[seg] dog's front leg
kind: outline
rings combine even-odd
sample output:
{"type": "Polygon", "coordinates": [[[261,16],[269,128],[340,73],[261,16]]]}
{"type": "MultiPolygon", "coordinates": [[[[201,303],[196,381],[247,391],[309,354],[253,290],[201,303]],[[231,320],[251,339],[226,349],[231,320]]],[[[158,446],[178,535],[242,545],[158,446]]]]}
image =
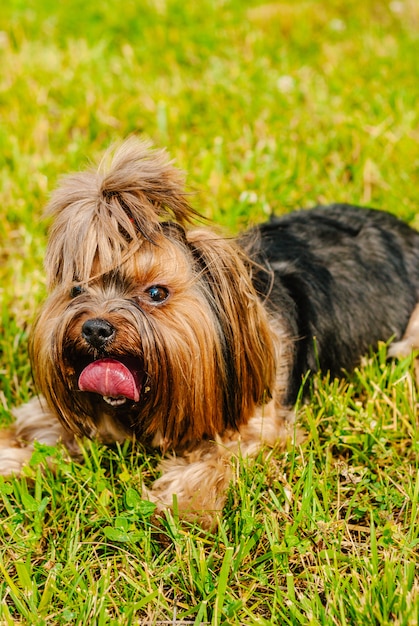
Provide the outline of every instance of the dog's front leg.
{"type": "Polygon", "coordinates": [[[35,441],[46,445],[53,446],[60,442],[64,444],[72,455],[76,455],[79,451],[75,438],[63,428],[55,414],[49,409],[43,397],[34,397],[31,401],[12,411],[17,421],[8,429],[0,430],[0,475],[19,474],[24,464],[28,463],[33,453],[35,441]]]}
{"type": "MultiPolygon", "coordinates": [[[[388,356],[392,357],[401,358],[409,356],[414,351],[419,350],[419,304],[417,304],[411,315],[408,325],[401,340],[392,343],[389,347],[388,356]]],[[[417,355],[414,362],[414,369],[416,382],[419,386],[419,358],[417,355]]]]}
{"type": "Polygon", "coordinates": [[[224,506],[227,490],[232,478],[232,468],[231,453],[220,444],[207,442],[182,456],[174,456],[164,459],[160,466],[162,473],[161,477],[153,483],[152,488],[144,492],[144,496],[156,504],[158,512],[174,508],[178,511],[182,519],[198,522],[202,527],[210,528],[213,524],[224,506]]]}
{"type": "Polygon", "coordinates": [[[233,465],[233,458],[255,458],[266,448],[278,447],[284,449],[289,441],[299,443],[303,437],[301,431],[294,426],[294,410],[285,407],[280,411],[273,402],[268,407],[260,408],[255,416],[237,431],[227,431],[213,441],[204,441],[185,454],[164,459],[160,467],[162,475],[144,496],[156,503],[159,511],[173,507],[175,499],[180,516],[184,519],[197,522],[207,529],[212,526],[221,512],[225,503],[228,487],[234,478],[233,465]]]}

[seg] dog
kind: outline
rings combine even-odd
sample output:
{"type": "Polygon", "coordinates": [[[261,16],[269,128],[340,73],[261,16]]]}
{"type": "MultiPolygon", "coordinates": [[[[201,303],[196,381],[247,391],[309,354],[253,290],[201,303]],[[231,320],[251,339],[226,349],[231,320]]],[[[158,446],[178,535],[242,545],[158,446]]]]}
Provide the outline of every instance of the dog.
{"type": "Polygon", "coordinates": [[[52,446],[60,441],[76,456],[83,436],[108,443],[132,440],[164,452],[160,476],[150,488],[144,487],[144,496],[155,502],[159,512],[171,507],[175,495],[180,513],[209,527],[221,512],[232,476],[232,457],[256,457],[264,448],[283,447],[299,437],[293,408],[306,374],[321,370],[335,377],[356,367],[363,355],[380,341],[395,340],[390,352],[404,354],[419,346],[419,233],[389,213],[343,204],[316,207],[273,218],[234,239],[225,238],[207,225],[193,226],[200,219],[184,189],[184,179],[163,150],[155,150],[149,143],[132,138],[105,155],[98,169],[67,176],[52,196],[46,215],[53,218],[45,260],[46,277],[49,295],[35,323],[30,342],[30,359],[39,396],[17,410],[15,427],[0,451],[0,473],[16,475],[30,458],[35,440],[52,446]]]}

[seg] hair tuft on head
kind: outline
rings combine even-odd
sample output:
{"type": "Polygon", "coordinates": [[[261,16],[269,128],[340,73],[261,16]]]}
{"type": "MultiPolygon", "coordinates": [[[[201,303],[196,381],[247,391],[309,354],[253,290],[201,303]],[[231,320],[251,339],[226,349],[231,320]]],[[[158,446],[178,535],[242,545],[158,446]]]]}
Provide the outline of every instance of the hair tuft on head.
{"type": "Polygon", "coordinates": [[[184,227],[198,215],[186,200],[183,172],[174,167],[165,149],[153,149],[151,142],[131,137],[120,145],[108,149],[97,168],[65,176],[52,196],[45,214],[55,219],[51,228],[46,258],[46,266],[48,281],[50,287],[62,282],[87,281],[94,275],[106,272],[122,264],[125,258],[137,249],[143,238],[153,242],[156,234],[160,231],[160,222],[170,220],[184,227]]]}

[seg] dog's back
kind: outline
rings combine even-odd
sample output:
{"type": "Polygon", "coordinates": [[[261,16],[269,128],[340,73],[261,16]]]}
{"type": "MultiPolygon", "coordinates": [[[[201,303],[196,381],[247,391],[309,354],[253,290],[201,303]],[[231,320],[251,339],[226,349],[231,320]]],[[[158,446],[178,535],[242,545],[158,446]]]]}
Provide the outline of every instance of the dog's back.
{"type": "Polygon", "coordinates": [[[279,308],[283,316],[285,311],[290,334],[296,339],[294,361],[288,400],[293,401],[301,383],[301,377],[309,370],[321,369],[337,376],[344,370],[351,370],[359,361],[360,357],[381,340],[400,339],[419,298],[419,233],[392,215],[381,211],[339,204],[306,210],[302,210],[280,217],[276,217],[258,227],[259,237],[255,239],[252,256],[256,262],[270,271],[255,271],[255,284],[262,297],[267,297],[269,307],[274,311],[279,308]]]}

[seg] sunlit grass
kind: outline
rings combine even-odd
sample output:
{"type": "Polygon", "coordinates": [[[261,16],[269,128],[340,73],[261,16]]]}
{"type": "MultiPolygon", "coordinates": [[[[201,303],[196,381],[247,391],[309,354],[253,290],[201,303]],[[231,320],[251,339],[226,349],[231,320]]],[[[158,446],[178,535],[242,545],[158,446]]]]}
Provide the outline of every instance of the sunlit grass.
{"type": "MultiPolygon", "coordinates": [[[[30,327],[45,293],[43,259],[48,225],[40,219],[49,193],[61,175],[93,161],[109,144],[135,132],[167,147],[179,166],[187,171],[193,205],[231,234],[274,213],[321,202],[344,201],[385,208],[419,227],[417,212],[419,180],[418,42],[419,8],[413,0],[394,2],[251,2],[212,0],[197,3],[163,0],[94,3],[9,0],[0,7],[0,417],[3,424],[11,422],[11,409],[34,393],[26,351],[30,327]]],[[[81,463],[69,462],[61,450],[38,449],[25,479],[0,480],[0,624],[109,624],[164,623],[286,624],[417,625],[419,612],[418,566],[419,428],[411,359],[388,363],[384,344],[376,356],[369,355],[359,369],[340,381],[318,376],[311,384],[308,402],[298,408],[307,436],[303,446],[280,453],[275,450],[254,462],[238,461],[221,523],[209,533],[179,522],[175,513],[157,527],[150,507],[139,498],[142,483],[156,477],[156,461],[129,446],[108,449],[88,442],[81,463]],[[53,465],[41,470],[40,461],[52,455],[53,465]]]]}

